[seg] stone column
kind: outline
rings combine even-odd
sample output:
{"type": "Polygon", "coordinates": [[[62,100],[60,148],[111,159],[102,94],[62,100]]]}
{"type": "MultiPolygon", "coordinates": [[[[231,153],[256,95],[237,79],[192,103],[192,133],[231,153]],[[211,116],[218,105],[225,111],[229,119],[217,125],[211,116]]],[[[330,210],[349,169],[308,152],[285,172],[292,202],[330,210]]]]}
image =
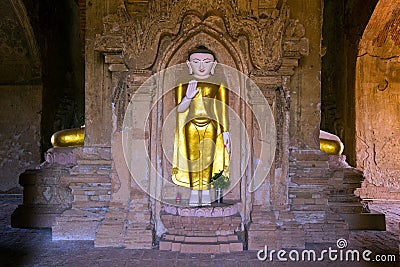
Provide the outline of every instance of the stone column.
{"type": "Polygon", "coordinates": [[[111,126],[111,85],[108,81],[109,77],[109,73],[106,65],[104,65],[104,58],[96,49],[96,35],[103,33],[103,19],[106,14],[111,14],[115,12],[119,1],[107,0],[90,0],[86,5],[86,23],[85,42],[86,46],[85,51],[85,124],[85,146],[110,146],[111,126]]]}
{"type": "Polygon", "coordinates": [[[76,148],[73,153],[77,160],[77,165],[72,168],[69,175],[60,180],[61,184],[71,189],[73,199],[71,209],[65,211],[56,220],[52,227],[53,235],[53,240],[73,239],[78,240],[93,240],[100,224],[105,215],[105,210],[109,205],[111,190],[111,139],[112,121],[111,116],[112,112],[111,105],[111,78],[103,57],[96,49],[96,35],[103,33],[103,17],[107,14],[114,13],[120,2],[111,0],[91,0],[86,3],[85,64],[85,146],[81,148],[76,148]]]}
{"type": "Polygon", "coordinates": [[[101,224],[95,239],[95,246],[102,247],[113,246],[131,248],[151,248],[153,240],[150,202],[148,194],[149,190],[155,187],[149,178],[151,171],[150,156],[147,150],[150,146],[149,126],[146,124],[152,103],[154,91],[154,86],[143,88],[142,83],[149,78],[150,73],[146,72],[142,73],[128,70],[124,63],[121,55],[105,53],[105,59],[112,78],[112,127],[111,150],[112,156],[111,179],[111,197],[110,204],[106,212],[105,219],[101,224]]]}
{"type": "Polygon", "coordinates": [[[295,0],[288,0],[288,4],[291,9],[291,17],[300,21],[304,27],[305,32],[305,36],[309,41],[309,55],[300,59],[298,68],[295,69],[294,75],[290,82],[291,94],[291,125],[290,129],[291,141],[290,145],[299,148],[315,149],[319,150],[320,111],[321,99],[320,93],[321,87],[321,47],[322,25],[322,1],[306,0],[301,1],[295,0]]]}

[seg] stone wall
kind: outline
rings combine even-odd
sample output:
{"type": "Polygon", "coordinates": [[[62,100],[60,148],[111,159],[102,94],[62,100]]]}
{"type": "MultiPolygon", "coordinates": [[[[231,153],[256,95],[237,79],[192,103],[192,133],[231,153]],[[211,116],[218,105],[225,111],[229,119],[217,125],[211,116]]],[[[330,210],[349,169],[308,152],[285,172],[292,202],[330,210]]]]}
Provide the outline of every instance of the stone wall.
{"type": "MultiPolygon", "coordinates": [[[[107,71],[103,65],[103,59],[94,49],[96,34],[101,34],[103,27],[103,18],[106,14],[114,13],[119,1],[105,0],[107,1],[91,1],[85,8],[86,19],[80,21],[85,23],[85,80],[85,147],[76,149],[74,153],[78,163],[70,172],[70,174],[62,179],[62,184],[71,189],[73,199],[71,204],[71,208],[58,217],[53,226],[53,239],[94,239],[101,223],[105,218],[105,210],[109,207],[111,188],[111,131],[112,127],[111,108],[111,91],[108,84],[109,78],[107,71]]],[[[120,237],[114,235],[114,240],[120,237]]]]}
{"type": "Polygon", "coordinates": [[[319,149],[319,135],[320,121],[321,97],[320,93],[321,87],[321,47],[320,43],[321,39],[322,21],[322,6],[320,1],[303,1],[289,0],[288,3],[291,9],[291,16],[303,24],[305,36],[309,41],[309,55],[300,59],[299,63],[299,67],[295,69],[295,73],[291,80],[290,101],[290,146],[297,148],[319,149]]]}
{"type": "Polygon", "coordinates": [[[42,86],[40,82],[40,60],[37,45],[25,9],[21,1],[6,1],[0,3],[0,92],[0,104],[1,108],[0,115],[0,192],[19,192],[18,181],[18,176],[28,168],[32,168],[40,163],[40,130],[42,106],[42,86]]]}
{"type": "Polygon", "coordinates": [[[59,130],[78,127],[84,123],[84,65],[80,33],[80,16],[78,4],[74,0],[66,1],[60,1],[46,0],[42,1],[20,0],[5,0],[0,5],[0,59],[0,79],[2,102],[0,135],[3,141],[0,150],[2,161],[0,165],[1,181],[0,191],[8,191],[18,186],[18,176],[26,169],[36,167],[43,159],[43,152],[51,147],[50,138],[53,133],[59,130]]]}
{"type": "Polygon", "coordinates": [[[330,168],[327,155],[319,150],[320,96],[322,4],[317,0],[259,1],[257,6],[252,2],[231,0],[209,1],[123,1],[89,1],[86,10],[86,120],[85,147],[73,150],[77,163],[66,176],[60,177],[60,183],[71,191],[71,207],[56,218],[52,227],[54,239],[81,239],[94,240],[95,246],[115,246],[129,248],[151,248],[166,231],[161,218],[162,212],[161,203],[163,179],[171,173],[162,154],[161,132],[165,114],[172,109],[173,102],[162,96],[165,91],[156,83],[146,83],[144,92],[137,88],[153,74],[186,59],[185,55],[190,47],[201,44],[215,48],[219,58],[245,73],[261,88],[259,96],[251,86],[245,86],[241,92],[252,108],[264,109],[269,105],[261,100],[261,92],[269,101],[277,127],[277,149],[270,149],[276,156],[270,173],[255,194],[250,180],[258,164],[264,164],[258,153],[262,142],[270,142],[259,137],[259,130],[270,127],[263,122],[257,123],[249,107],[238,101],[232,101],[252,139],[248,146],[243,145],[243,136],[237,140],[243,154],[252,157],[248,165],[239,160],[240,165],[246,171],[237,175],[241,181],[235,197],[239,210],[241,231],[248,231],[248,248],[256,250],[270,244],[275,248],[302,248],[307,243],[335,242],[338,237],[348,237],[348,225],[332,207],[342,203],[333,201],[341,197],[334,189],[342,185],[347,199],[352,197],[352,190],[345,183],[345,173],[330,168]],[[123,154],[123,135],[131,137],[133,141],[128,147],[128,157],[123,154]],[[125,115],[134,123],[130,129],[121,127],[125,115]],[[139,105],[125,114],[128,103],[138,101],[139,105]],[[142,144],[150,150],[144,152],[136,149],[142,144]],[[142,116],[151,112],[150,120],[145,122],[142,116]],[[152,198],[142,189],[149,188],[152,198]],[[135,99],[130,98],[135,93],[135,99]]]}
{"type": "Polygon", "coordinates": [[[398,178],[400,174],[400,154],[398,150],[400,143],[399,137],[400,133],[400,63],[399,59],[400,49],[399,33],[397,27],[400,20],[400,4],[387,1],[380,1],[377,6],[360,42],[360,49],[357,62],[356,91],[356,128],[357,168],[364,170],[365,180],[359,194],[365,198],[399,199],[400,182],[398,178]]]}
{"type": "Polygon", "coordinates": [[[41,126],[41,151],[42,153],[51,147],[50,139],[53,133],[60,130],[81,127],[84,123],[84,56],[82,53],[82,47],[80,25],[80,12],[77,1],[71,0],[64,1],[48,0],[37,1],[29,0],[22,0],[26,7],[29,19],[31,25],[39,48],[42,72],[39,78],[41,83],[43,83],[43,91],[42,95],[43,103],[43,108],[41,126]]]}
{"type": "Polygon", "coordinates": [[[0,105],[2,108],[0,115],[0,136],[1,140],[0,151],[0,192],[12,192],[16,193],[20,191],[18,188],[18,176],[27,169],[36,167],[40,162],[40,126],[41,100],[42,86],[21,85],[21,86],[4,85],[0,87],[0,105]]]}
{"type": "Polygon", "coordinates": [[[340,137],[345,147],[343,152],[346,156],[349,163],[355,167],[356,156],[355,141],[355,83],[354,83],[356,72],[355,68],[357,58],[359,41],[378,0],[365,1],[361,0],[337,1],[325,0],[324,5],[322,33],[322,47],[321,51],[322,63],[321,88],[321,129],[334,134],[340,137]]]}
{"type": "Polygon", "coordinates": [[[322,62],[321,129],[338,135],[342,140],[345,146],[344,153],[347,157],[348,162],[364,172],[365,178],[362,190],[357,191],[362,197],[383,199],[390,198],[398,198],[398,151],[394,148],[398,146],[397,138],[399,129],[398,120],[398,60],[399,51],[398,33],[395,29],[399,19],[398,3],[387,1],[368,1],[352,0],[350,1],[324,1],[324,7],[322,62]]]}

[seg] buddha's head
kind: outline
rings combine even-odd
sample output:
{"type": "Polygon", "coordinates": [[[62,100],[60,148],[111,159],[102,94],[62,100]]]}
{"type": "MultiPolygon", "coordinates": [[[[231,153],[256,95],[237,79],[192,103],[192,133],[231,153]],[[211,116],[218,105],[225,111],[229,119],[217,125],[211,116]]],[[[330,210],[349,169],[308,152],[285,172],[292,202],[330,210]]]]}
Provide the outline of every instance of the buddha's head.
{"type": "Polygon", "coordinates": [[[217,64],[216,58],[214,52],[210,50],[205,46],[201,45],[192,50],[189,51],[188,56],[187,64],[189,69],[189,73],[192,74],[195,78],[204,79],[209,77],[209,76],[214,74],[215,68],[217,64]]]}

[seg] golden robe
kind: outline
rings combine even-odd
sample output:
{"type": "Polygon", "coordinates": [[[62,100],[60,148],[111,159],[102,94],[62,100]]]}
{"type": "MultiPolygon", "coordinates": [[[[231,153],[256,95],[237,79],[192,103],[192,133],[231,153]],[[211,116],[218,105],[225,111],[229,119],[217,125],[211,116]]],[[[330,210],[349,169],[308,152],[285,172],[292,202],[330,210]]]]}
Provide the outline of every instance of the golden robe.
{"type": "MultiPolygon", "coordinates": [[[[209,79],[198,80],[197,88],[198,92],[192,100],[188,109],[184,112],[177,112],[176,126],[174,142],[174,149],[172,175],[172,179],[175,184],[197,190],[205,190],[209,189],[212,176],[216,173],[224,170],[224,175],[229,177],[229,155],[223,143],[222,133],[229,131],[228,104],[228,90],[223,83],[216,84],[209,79]]],[[[176,104],[179,105],[186,94],[188,83],[180,83],[175,90],[175,96],[176,104]]]]}

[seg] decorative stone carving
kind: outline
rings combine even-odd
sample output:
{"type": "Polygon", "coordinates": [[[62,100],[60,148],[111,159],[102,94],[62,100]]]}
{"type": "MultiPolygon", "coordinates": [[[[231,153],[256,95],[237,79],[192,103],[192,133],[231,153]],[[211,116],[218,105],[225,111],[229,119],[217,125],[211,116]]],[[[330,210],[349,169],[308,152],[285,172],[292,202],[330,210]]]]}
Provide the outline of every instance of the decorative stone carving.
{"type": "Polygon", "coordinates": [[[191,208],[185,207],[178,207],[167,205],[163,205],[163,211],[169,214],[182,216],[201,217],[225,217],[234,215],[238,213],[238,206],[235,202],[235,204],[229,205],[220,206],[191,208]]]}
{"type": "Polygon", "coordinates": [[[271,8],[259,19],[254,18],[250,12],[242,12],[238,10],[236,0],[225,0],[209,2],[204,0],[193,2],[188,0],[182,1],[167,0],[169,1],[125,1],[116,14],[109,15],[104,18],[104,30],[102,37],[98,35],[96,49],[104,53],[122,53],[125,63],[129,69],[149,69],[154,65],[162,49],[162,41],[168,39],[168,43],[182,43],[183,36],[189,37],[200,31],[204,31],[219,38],[225,38],[239,50],[239,40],[246,40],[250,53],[250,60],[254,68],[265,72],[277,70],[287,65],[292,68],[297,65],[297,61],[288,62],[282,58],[286,56],[297,59],[302,55],[308,54],[308,41],[304,37],[304,27],[297,21],[289,19],[289,13],[286,2],[279,7],[271,8]],[[147,5],[148,7],[147,13],[142,13],[147,5]],[[141,6],[140,13],[136,7],[141,6]]]}

